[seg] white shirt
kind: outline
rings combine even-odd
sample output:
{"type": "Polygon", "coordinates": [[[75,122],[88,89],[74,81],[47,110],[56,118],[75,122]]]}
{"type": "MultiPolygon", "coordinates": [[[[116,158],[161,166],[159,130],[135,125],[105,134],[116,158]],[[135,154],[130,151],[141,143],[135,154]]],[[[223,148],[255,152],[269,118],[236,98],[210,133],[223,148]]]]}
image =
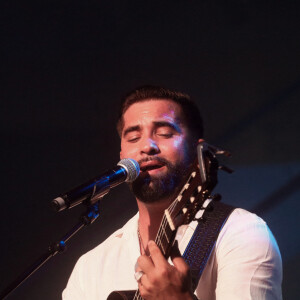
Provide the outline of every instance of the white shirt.
{"type": "MultiPolygon", "coordinates": [[[[278,246],[271,232],[264,221],[255,215],[242,209],[235,209],[230,216],[221,231],[197,287],[195,293],[200,300],[242,300],[250,299],[261,300],[265,299],[269,300],[282,299],[281,287],[282,277],[282,263],[278,246]]],[[[134,276],[134,266],[140,254],[137,232],[138,218],[138,213],[120,229],[115,232],[104,242],[81,257],[76,264],[66,288],[63,292],[63,300],[106,300],[109,294],[115,290],[136,290],[138,286],[134,276]]],[[[177,236],[181,253],[183,253],[196,227],[197,222],[193,222],[188,225],[181,226],[178,231],[177,236]]]]}

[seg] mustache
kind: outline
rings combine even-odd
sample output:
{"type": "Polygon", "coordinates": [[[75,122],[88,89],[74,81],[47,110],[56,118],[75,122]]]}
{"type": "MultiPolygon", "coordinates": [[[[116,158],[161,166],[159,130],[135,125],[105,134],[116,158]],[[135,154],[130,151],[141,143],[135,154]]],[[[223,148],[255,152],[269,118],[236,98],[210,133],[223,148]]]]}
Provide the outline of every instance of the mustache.
{"type": "Polygon", "coordinates": [[[158,157],[150,157],[144,158],[140,160],[138,160],[138,162],[139,164],[150,161],[157,161],[164,164],[168,166],[173,166],[167,159],[160,157],[156,156],[158,157]]]}

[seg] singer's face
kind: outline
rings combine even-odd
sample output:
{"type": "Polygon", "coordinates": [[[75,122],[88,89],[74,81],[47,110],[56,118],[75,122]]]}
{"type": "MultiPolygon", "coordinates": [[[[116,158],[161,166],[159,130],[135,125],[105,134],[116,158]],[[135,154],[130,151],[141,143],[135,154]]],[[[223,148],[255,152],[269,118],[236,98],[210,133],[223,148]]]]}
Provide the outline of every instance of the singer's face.
{"type": "Polygon", "coordinates": [[[139,162],[141,170],[139,178],[132,183],[132,189],[138,199],[145,202],[153,202],[162,199],[170,198],[177,190],[187,169],[193,158],[190,149],[188,131],[182,116],[181,107],[176,103],[170,100],[154,99],[156,100],[147,100],[132,104],[127,110],[124,115],[124,125],[121,138],[121,150],[120,154],[121,158],[132,158],[139,162]]]}

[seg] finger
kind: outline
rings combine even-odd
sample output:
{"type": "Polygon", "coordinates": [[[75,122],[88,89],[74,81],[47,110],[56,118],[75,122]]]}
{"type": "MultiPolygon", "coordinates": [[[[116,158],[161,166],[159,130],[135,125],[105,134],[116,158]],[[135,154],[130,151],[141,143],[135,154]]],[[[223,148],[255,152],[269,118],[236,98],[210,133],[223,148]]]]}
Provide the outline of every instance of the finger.
{"type": "Polygon", "coordinates": [[[178,247],[178,241],[176,240],[172,248],[171,253],[171,257],[173,264],[180,273],[187,274],[189,271],[189,267],[186,263],[182,257],[182,256],[178,247]]]}
{"type": "Polygon", "coordinates": [[[154,241],[149,241],[148,243],[148,247],[153,263],[155,267],[158,266],[162,266],[167,264],[167,262],[165,258],[161,252],[159,248],[154,241]]]}
{"type": "Polygon", "coordinates": [[[175,240],[173,247],[172,247],[170,255],[172,260],[174,259],[172,258],[178,257],[182,257],[181,253],[178,246],[178,242],[179,241],[175,240]]]}
{"type": "Polygon", "coordinates": [[[138,288],[143,299],[146,299],[151,293],[151,286],[153,290],[153,284],[152,286],[147,276],[147,274],[143,274],[143,275],[138,282],[138,288]]]}
{"type": "Polygon", "coordinates": [[[173,256],[172,261],[173,263],[175,268],[181,273],[184,275],[187,275],[189,272],[189,267],[186,263],[182,257],[178,256],[174,257],[173,256]]]}
{"type": "Polygon", "coordinates": [[[144,300],[145,299],[150,295],[150,294],[147,288],[140,282],[139,281],[138,287],[140,294],[144,300]]]}
{"type": "Polygon", "coordinates": [[[138,265],[138,269],[141,270],[145,273],[153,272],[151,271],[154,269],[154,265],[152,259],[149,257],[145,255],[141,255],[138,259],[137,261],[138,265]]]}
{"type": "Polygon", "coordinates": [[[143,275],[139,281],[138,280],[139,287],[142,286],[144,290],[148,290],[148,292],[151,287],[151,285],[147,276],[147,274],[143,274],[143,275]]]}

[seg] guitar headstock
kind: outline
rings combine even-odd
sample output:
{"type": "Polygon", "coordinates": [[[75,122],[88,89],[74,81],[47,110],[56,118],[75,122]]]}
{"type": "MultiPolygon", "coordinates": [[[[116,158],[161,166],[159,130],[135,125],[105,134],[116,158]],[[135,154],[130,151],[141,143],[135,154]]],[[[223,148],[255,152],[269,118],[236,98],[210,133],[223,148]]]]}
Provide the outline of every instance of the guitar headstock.
{"type": "Polygon", "coordinates": [[[204,141],[200,139],[197,149],[197,158],[191,167],[190,174],[186,182],[177,197],[165,211],[157,236],[155,241],[166,258],[168,257],[175,239],[177,228],[184,224],[188,224],[193,220],[200,209],[204,210],[209,208],[203,206],[204,202],[209,198],[217,200],[220,200],[221,196],[216,195],[212,196],[211,192],[218,182],[217,177],[219,169],[232,173],[232,170],[222,165],[220,165],[215,155],[222,154],[227,156],[231,156],[229,152],[220,149],[208,144],[204,141]]]}
{"type": "MultiPolygon", "coordinates": [[[[168,222],[171,222],[170,227],[174,229],[181,225],[190,223],[194,218],[198,210],[202,208],[202,205],[206,199],[215,197],[210,194],[218,182],[218,170],[220,169],[227,172],[232,173],[232,170],[224,166],[219,164],[216,155],[221,155],[230,156],[230,153],[209,144],[202,140],[200,140],[197,147],[197,158],[191,168],[190,175],[188,179],[175,200],[165,212],[168,222]]],[[[221,198],[216,194],[215,198],[221,198]]]]}

